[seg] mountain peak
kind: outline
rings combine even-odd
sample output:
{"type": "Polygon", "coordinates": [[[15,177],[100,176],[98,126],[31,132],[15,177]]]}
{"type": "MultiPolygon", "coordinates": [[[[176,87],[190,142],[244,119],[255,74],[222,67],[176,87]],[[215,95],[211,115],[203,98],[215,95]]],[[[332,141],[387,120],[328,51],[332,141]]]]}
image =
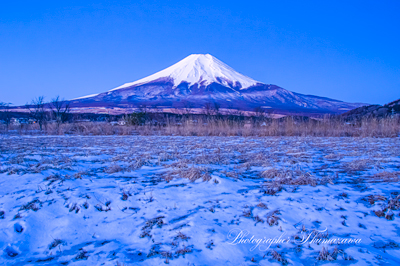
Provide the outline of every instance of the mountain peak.
{"type": "Polygon", "coordinates": [[[184,82],[188,83],[190,86],[195,84],[208,85],[212,83],[218,83],[227,87],[239,87],[240,89],[244,89],[260,83],[236,71],[221,61],[209,54],[191,54],[182,60],[167,68],[154,74],[134,82],[127,83],[110,91],[126,88],[131,86],[144,84],[163,78],[167,78],[172,79],[175,87],[184,82]]]}

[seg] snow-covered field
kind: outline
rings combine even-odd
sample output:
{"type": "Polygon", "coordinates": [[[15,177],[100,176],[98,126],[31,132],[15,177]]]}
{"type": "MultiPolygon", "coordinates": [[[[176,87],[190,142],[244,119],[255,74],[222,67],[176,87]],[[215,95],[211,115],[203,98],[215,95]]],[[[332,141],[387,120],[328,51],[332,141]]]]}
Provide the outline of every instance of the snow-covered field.
{"type": "Polygon", "coordinates": [[[251,138],[233,137],[117,136],[95,137],[65,136],[59,137],[14,137],[0,136],[0,265],[128,265],[140,263],[144,265],[279,265],[308,265],[332,263],[338,265],[400,265],[400,185],[400,139],[309,138],[290,137],[251,138]]]}

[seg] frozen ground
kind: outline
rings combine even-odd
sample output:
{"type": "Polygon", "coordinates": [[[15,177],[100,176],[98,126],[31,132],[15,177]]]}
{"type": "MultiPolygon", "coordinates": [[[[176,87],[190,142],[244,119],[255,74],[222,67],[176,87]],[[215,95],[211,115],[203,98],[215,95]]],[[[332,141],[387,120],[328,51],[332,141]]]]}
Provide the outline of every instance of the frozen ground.
{"type": "Polygon", "coordinates": [[[28,137],[0,137],[0,265],[129,265],[133,264],[154,265],[277,265],[291,264],[296,265],[332,264],[341,265],[400,265],[400,190],[399,186],[400,156],[400,139],[309,138],[173,137],[142,136],[124,137],[28,137]],[[359,243],[343,244],[316,243],[318,239],[325,241],[337,239],[358,239],[359,243]],[[238,243],[253,236],[264,241],[261,245],[238,243]],[[269,246],[267,242],[282,235],[286,242],[269,246]],[[241,230],[250,233],[244,238],[234,239],[241,230]],[[310,235],[317,236],[314,243],[306,237],[310,235]]]}

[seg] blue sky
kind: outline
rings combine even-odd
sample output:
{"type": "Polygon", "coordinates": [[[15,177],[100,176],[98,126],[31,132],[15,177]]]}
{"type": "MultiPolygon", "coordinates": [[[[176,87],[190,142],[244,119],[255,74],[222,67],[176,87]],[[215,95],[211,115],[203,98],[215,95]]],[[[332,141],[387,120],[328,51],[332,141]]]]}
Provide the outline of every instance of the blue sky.
{"type": "Polygon", "coordinates": [[[400,98],[400,1],[166,1],[44,1],[3,1],[0,11],[0,100],[18,105],[27,103],[36,96],[43,95],[49,100],[56,95],[69,99],[89,94],[107,91],[124,83],[134,81],[163,69],[193,53],[210,53],[243,74],[268,84],[274,84],[295,92],[329,97],[346,101],[383,104],[400,98]]]}

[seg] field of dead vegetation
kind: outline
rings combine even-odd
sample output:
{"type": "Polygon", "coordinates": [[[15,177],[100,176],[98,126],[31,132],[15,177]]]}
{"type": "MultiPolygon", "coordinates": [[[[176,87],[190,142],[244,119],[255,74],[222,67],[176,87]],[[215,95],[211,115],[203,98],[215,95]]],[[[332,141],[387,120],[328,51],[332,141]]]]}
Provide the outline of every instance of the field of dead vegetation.
{"type": "Polygon", "coordinates": [[[139,262],[144,265],[307,265],[400,265],[400,138],[307,137],[217,137],[165,136],[13,136],[1,135],[0,141],[0,265],[131,265],[139,262]],[[343,244],[342,239],[354,239],[343,244]],[[278,243],[278,237],[287,241],[278,243]]]}

